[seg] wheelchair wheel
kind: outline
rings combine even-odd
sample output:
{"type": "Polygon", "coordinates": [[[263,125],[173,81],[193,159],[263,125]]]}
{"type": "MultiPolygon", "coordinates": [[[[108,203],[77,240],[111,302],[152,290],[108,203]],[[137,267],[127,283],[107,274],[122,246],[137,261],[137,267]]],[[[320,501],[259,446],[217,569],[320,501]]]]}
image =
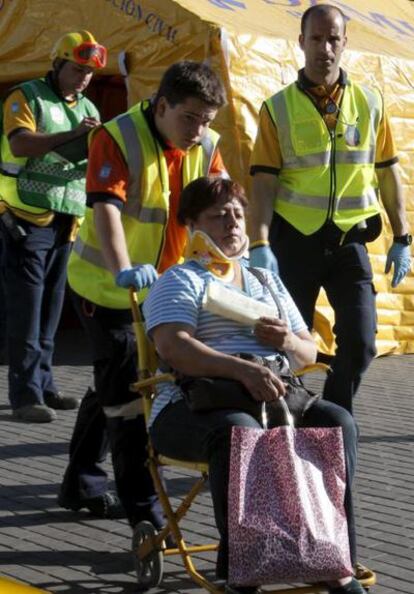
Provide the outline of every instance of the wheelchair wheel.
{"type": "Polygon", "coordinates": [[[136,525],[132,539],[132,551],[134,558],[134,563],[138,585],[144,589],[148,589],[159,585],[163,576],[163,552],[154,548],[142,559],[139,558],[138,553],[140,546],[146,541],[156,536],[157,532],[152,523],[148,521],[142,521],[136,525]]]}

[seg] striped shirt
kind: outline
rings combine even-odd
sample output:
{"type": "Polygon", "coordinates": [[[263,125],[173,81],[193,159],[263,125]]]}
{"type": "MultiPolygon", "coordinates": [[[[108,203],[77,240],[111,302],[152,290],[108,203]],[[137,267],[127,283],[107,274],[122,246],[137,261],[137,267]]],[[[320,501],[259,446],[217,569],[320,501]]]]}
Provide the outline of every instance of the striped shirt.
{"type": "MultiPolygon", "coordinates": [[[[146,329],[148,333],[159,325],[169,323],[181,323],[191,326],[195,332],[194,337],[215,350],[228,354],[243,352],[272,358],[275,354],[274,348],[260,344],[255,337],[253,328],[211,313],[202,308],[202,301],[209,282],[222,282],[197,263],[191,260],[183,265],[179,265],[169,268],[152,287],[144,304],[144,314],[146,321],[146,329]]],[[[296,334],[306,329],[306,325],[299,311],[279,277],[267,270],[261,269],[279,298],[291,331],[296,334]]],[[[222,283],[229,289],[241,293],[259,301],[275,307],[275,318],[278,314],[276,305],[268,289],[246,268],[242,266],[243,290],[228,283],[222,283]]],[[[169,402],[175,402],[182,398],[180,388],[172,383],[163,383],[158,385],[156,398],[153,406],[150,423],[169,402]]]]}

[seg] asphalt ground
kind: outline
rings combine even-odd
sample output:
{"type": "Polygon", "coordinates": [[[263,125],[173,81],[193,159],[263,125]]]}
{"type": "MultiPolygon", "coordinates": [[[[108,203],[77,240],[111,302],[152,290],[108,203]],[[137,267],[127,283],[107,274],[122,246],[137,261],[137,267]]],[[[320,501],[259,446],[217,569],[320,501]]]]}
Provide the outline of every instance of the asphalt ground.
{"type": "MultiPolygon", "coordinates": [[[[20,423],[12,420],[7,398],[7,368],[4,364],[0,369],[0,575],[7,576],[52,592],[69,594],[100,593],[131,593],[136,591],[136,580],[130,552],[131,533],[125,520],[104,520],[94,518],[84,510],[75,513],[59,508],[56,498],[67,459],[68,445],[77,411],[58,411],[58,421],[44,425],[20,423]]],[[[375,594],[414,593],[414,429],[413,421],[414,395],[414,355],[382,357],[374,361],[364,379],[356,404],[356,417],[361,431],[358,472],[355,487],[359,560],[377,571],[378,583],[371,591],[375,594]]],[[[84,339],[78,330],[60,332],[57,346],[55,368],[60,387],[65,393],[82,396],[91,382],[92,375],[84,339]]],[[[183,523],[190,542],[204,542],[216,536],[209,492],[205,489],[183,523]]],[[[163,582],[153,593],[179,592],[193,594],[202,591],[189,580],[178,557],[170,557],[165,561],[163,582]]],[[[173,502],[177,502],[192,481],[193,472],[171,469],[165,474],[173,502]]],[[[211,579],[215,573],[211,553],[200,557],[201,567],[211,579]]],[[[313,386],[319,386],[322,378],[311,379],[313,386]]],[[[111,473],[110,462],[105,465],[111,473]]]]}

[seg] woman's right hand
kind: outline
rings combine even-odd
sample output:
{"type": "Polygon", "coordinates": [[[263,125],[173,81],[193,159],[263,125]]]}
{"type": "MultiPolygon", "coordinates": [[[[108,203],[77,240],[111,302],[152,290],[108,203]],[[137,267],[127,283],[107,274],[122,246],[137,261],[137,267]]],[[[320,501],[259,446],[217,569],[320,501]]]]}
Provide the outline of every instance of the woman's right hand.
{"type": "Polygon", "coordinates": [[[285,395],[286,391],[286,387],[281,378],[267,368],[252,362],[239,360],[241,364],[238,370],[236,379],[241,382],[255,400],[260,401],[273,401],[285,395]]]}

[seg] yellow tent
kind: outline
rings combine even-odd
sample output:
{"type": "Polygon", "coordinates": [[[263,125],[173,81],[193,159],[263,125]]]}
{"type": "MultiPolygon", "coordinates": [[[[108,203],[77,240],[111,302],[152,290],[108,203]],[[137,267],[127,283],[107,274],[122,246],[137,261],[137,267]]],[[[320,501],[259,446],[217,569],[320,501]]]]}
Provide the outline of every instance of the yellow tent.
{"type": "MultiPolygon", "coordinates": [[[[227,90],[228,104],[220,113],[214,126],[222,135],[222,152],[230,174],[246,185],[250,151],[255,137],[258,111],[264,99],[295,79],[297,70],[302,64],[302,55],[296,43],[301,15],[316,0],[104,0],[60,2],[53,0],[0,0],[0,85],[41,75],[49,68],[49,50],[59,35],[73,29],[84,28],[92,31],[99,41],[109,47],[110,59],[105,74],[116,75],[120,70],[126,77],[129,105],[154,92],[162,73],[168,65],[180,59],[208,60],[220,74],[227,90]]],[[[414,5],[408,0],[365,0],[331,1],[348,16],[348,48],[342,63],[354,80],[378,87],[384,94],[399,149],[404,188],[411,227],[414,220],[414,163],[410,157],[414,144],[414,134],[410,124],[414,115],[414,5]]],[[[383,274],[385,255],[391,240],[389,228],[386,224],[385,234],[370,246],[376,285],[379,329],[377,345],[379,352],[414,352],[414,277],[410,276],[395,291],[390,288],[390,278],[383,274]]],[[[320,344],[322,350],[332,352],[331,312],[322,295],[315,323],[321,335],[320,344]]]]}

